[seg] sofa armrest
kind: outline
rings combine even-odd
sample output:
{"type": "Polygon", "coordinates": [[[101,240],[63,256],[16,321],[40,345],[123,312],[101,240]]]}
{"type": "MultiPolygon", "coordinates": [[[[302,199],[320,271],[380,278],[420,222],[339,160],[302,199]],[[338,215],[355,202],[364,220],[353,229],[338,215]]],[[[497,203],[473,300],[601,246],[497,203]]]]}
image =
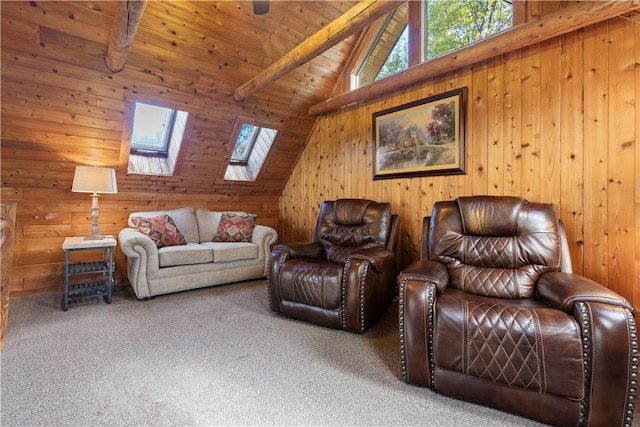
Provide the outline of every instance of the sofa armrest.
{"type": "Polygon", "coordinates": [[[360,250],[347,256],[347,259],[361,259],[366,261],[378,272],[383,272],[391,268],[396,268],[395,259],[395,254],[391,251],[385,248],[369,248],[360,250]]]}
{"type": "Polygon", "coordinates": [[[158,248],[150,238],[142,233],[132,228],[126,228],[121,230],[118,236],[118,240],[123,253],[128,257],[138,257],[140,252],[133,249],[138,246],[149,255],[154,256],[157,260],[158,254],[158,248]]]}
{"type": "Polygon", "coordinates": [[[628,420],[627,415],[633,411],[635,387],[629,388],[629,384],[635,384],[638,370],[637,347],[637,329],[634,318],[634,308],[627,300],[610,289],[581,275],[561,272],[548,272],[540,275],[536,285],[537,294],[540,299],[551,306],[573,316],[579,328],[585,359],[585,371],[589,377],[586,392],[589,396],[592,425],[623,425],[628,420]]]}
{"type": "Polygon", "coordinates": [[[557,272],[551,272],[540,275],[536,285],[538,296],[541,300],[553,307],[568,313],[573,311],[575,303],[580,302],[593,302],[622,307],[634,312],[633,306],[629,303],[624,298],[613,291],[587,278],[576,274],[557,272]]]}
{"type": "Polygon", "coordinates": [[[127,275],[130,283],[138,298],[145,298],[151,296],[148,283],[148,275],[158,271],[159,265],[158,249],[152,240],[147,236],[139,232],[133,228],[125,228],[120,231],[118,238],[120,248],[127,258],[127,275]]]}
{"type": "Polygon", "coordinates": [[[444,292],[449,282],[449,278],[448,271],[444,264],[435,261],[425,260],[420,260],[412,263],[402,271],[398,277],[398,283],[400,283],[404,280],[412,280],[419,281],[435,285],[438,293],[444,292]]]}
{"type": "Polygon", "coordinates": [[[346,256],[343,272],[343,314],[342,318],[343,328],[360,334],[365,333],[387,309],[396,295],[396,287],[397,267],[395,253],[385,248],[369,248],[358,250],[346,256]]]}
{"type": "Polygon", "coordinates": [[[282,253],[287,252],[289,257],[299,259],[321,259],[323,255],[323,247],[320,243],[314,242],[292,242],[294,243],[279,244],[274,248],[274,252],[282,253]]]}
{"type": "Polygon", "coordinates": [[[277,241],[278,236],[276,230],[270,227],[263,225],[255,225],[252,237],[252,242],[258,246],[258,259],[262,261],[264,266],[264,276],[267,276],[271,250],[271,245],[277,241]]]}
{"type": "Polygon", "coordinates": [[[271,249],[271,245],[277,241],[278,235],[275,229],[267,226],[261,225],[255,225],[252,237],[252,243],[256,244],[259,248],[259,252],[258,257],[262,260],[268,259],[271,249]]]}

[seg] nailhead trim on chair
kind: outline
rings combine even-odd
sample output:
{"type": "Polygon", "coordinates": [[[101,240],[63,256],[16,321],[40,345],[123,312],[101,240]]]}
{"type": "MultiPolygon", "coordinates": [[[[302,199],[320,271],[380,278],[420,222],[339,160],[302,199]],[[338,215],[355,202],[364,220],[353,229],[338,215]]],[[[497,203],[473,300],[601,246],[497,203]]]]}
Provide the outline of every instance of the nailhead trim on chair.
{"type": "Polygon", "coordinates": [[[359,295],[359,314],[360,322],[359,329],[361,333],[364,333],[365,327],[365,312],[364,308],[365,302],[365,284],[366,276],[369,268],[369,264],[370,263],[366,262],[362,264],[362,267],[360,272],[359,295]]]}
{"type": "Polygon", "coordinates": [[[403,279],[400,283],[399,290],[399,328],[400,350],[401,369],[401,373],[403,381],[407,382],[406,356],[405,341],[405,322],[404,313],[405,289],[407,280],[403,279]]]}
{"type": "MultiPolygon", "coordinates": [[[[364,306],[364,292],[366,275],[369,267],[368,263],[364,263],[360,271],[359,282],[359,301],[358,314],[360,322],[358,326],[358,331],[362,333],[364,332],[364,323],[365,319],[364,306]]],[[[341,316],[342,329],[346,329],[345,307],[346,291],[344,282],[346,275],[343,275],[342,284],[342,293],[341,316]]],[[[350,258],[345,265],[345,271],[350,270],[352,262],[350,258]]]]}
{"type": "MultiPolygon", "coordinates": [[[[428,386],[435,389],[435,375],[433,375],[435,366],[435,362],[433,350],[434,320],[434,316],[436,297],[436,289],[435,285],[429,284],[427,288],[427,323],[428,321],[427,339],[429,350],[429,363],[431,367],[431,375],[429,375],[430,382],[428,386]]],[[[407,279],[403,279],[399,285],[399,328],[400,348],[401,370],[402,379],[407,382],[407,373],[406,350],[405,329],[406,325],[404,316],[406,287],[407,279]]]]}
{"type": "MultiPolygon", "coordinates": [[[[637,330],[634,317],[630,311],[625,309],[625,313],[627,318],[631,348],[631,368],[629,374],[629,389],[627,394],[625,418],[624,423],[625,427],[631,427],[634,414],[635,399],[637,391],[638,371],[638,351],[637,330]]],[[[591,374],[591,355],[592,351],[591,346],[592,342],[591,333],[591,318],[587,306],[583,301],[576,304],[577,310],[581,318],[581,331],[583,346],[583,355],[585,374],[585,389],[590,390],[591,374]]],[[[580,426],[586,425],[586,414],[589,403],[582,399],[580,406],[581,411],[579,421],[580,426]]],[[[589,394],[585,393],[585,400],[589,394]]]]}
{"type": "Polygon", "coordinates": [[[270,310],[272,306],[271,303],[270,281],[269,279],[270,277],[271,263],[269,262],[267,266],[267,283],[266,288],[267,290],[268,306],[270,310]]]}
{"type": "MultiPolygon", "coordinates": [[[[271,300],[270,283],[269,279],[270,277],[270,273],[271,263],[268,263],[267,274],[267,294],[269,307],[271,310],[271,300]]],[[[285,251],[280,254],[278,261],[278,266],[281,267],[286,261],[286,260],[290,258],[290,253],[285,251]]]]}
{"type": "Polygon", "coordinates": [[[430,386],[436,389],[435,379],[435,366],[434,343],[433,344],[434,336],[434,326],[435,321],[434,317],[435,311],[436,296],[437,294],[435,285],[431,284],[427,289],[428,293],[427,298],[428,308],[428,315],[429,328],[427,332],[428,336],[429,354],[429,361],[431,367],[430,386]]]}
{"type": "Polygon", "coordinates": [[[582,426],[586,425],[586,417],[589,404],[587,400],[589,395],[588,390],[590,390],[591,382],[591,341],[591,319],[588,311],[587,306],[584,302],[580,302],[575,305],[580,318],[580,320],[582,343],[582,348],[584,372],[585,384],[585,393],[584,397],[580,402],[580,413],[578,425],[582,426]]]}
{"type": "Polygon", "coordinates": [[[627,320],[629,328],[629,332],[632,350],[631,348],[632,353],[630,379],[628,395],[627,395],[625,423],[625,427],[631,427],[633,419],[635,400],[637,391],[638,371],[638,349],[637,330],[635,320],[633,315],[629,310],[625,310],[627,316],[627,320]]]}
{"type": "MultiPolygon", "coordinates": [[[[343,273],[341,283],[342,290],[341,295],[342,293],[341,304],[341,319],[342,329],[346,329],[345,308],[345,299],[346,295],[345,282],[345,276],[346,276],[343,271],[343,273]]],[[[345,264],[344,271],[348,271],[350,269],[351,265],[351,259],[348,259],[346,263],[345,264]]]]}

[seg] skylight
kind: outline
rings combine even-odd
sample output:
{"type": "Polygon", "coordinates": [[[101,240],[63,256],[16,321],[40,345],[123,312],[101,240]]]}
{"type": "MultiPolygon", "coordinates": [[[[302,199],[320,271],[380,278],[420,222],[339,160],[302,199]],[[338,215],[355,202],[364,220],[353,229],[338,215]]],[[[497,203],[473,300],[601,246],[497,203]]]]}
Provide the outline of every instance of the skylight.
{"type": "Polygon", "coordinates": [[[243,124],[240,129],[231,158],[231,162],[239,164],[246,164],[248,160],[256,140],[261,128],[250,124],[243,124]]]}
{"type": "Polygon", "coordinates": [[[128,140],[129,159],[127,173],[149,175],[170,176],[174,174],[178,157],[187,126],[188,112],[165,107],[138,102],[133,105],[133,111],[128,140]]]}
{"type": "Polygon", "coordinates": [[[136,103],[131,141],[131,152],[161,154],[167,155],[171,132],[173,128],[175,113],[173,109],[140,103],[136,103]]]}
{"type": "Polygon", "coordinates": [[[230,158],[229,164],[225,173],[224,179],[238,181],[255,181],[263,165],[278,132],[274,129],[254,123],[250,123],[241,120],[237,124],[232,138],[233,148],[230,158]]]}

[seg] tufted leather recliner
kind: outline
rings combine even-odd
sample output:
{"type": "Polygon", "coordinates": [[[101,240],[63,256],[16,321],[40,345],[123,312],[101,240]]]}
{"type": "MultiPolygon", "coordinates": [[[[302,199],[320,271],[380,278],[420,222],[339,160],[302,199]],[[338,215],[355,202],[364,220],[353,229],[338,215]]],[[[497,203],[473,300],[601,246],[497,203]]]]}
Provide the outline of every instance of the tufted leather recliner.
{"type": "Polygon", "coordinates": [[[476,196],[435,203],[432,213],[423,223],[421,257],[398,275],[402,375],[406,382],[431,388],[445,395],[496,408],[554,425],[631,426],[637,387],[638,361],[637,338],[632,306],[616,293],[590,280],[572,273],[564,231],[552,205],[528,202],[520,198],[503,196],[476,196]]]}
{"type": "Polygon", "coordinates": [[[268,285],[270,309],[282,315],[326,327],[364,333],[386,310],[396,295],[397,266],[395,253],[398,235],[398,215],[392,215],[389,204],[360,199],[340,199],[322,203],[311,242],[280,244],[273,248],[269,264],[268,285]]]}

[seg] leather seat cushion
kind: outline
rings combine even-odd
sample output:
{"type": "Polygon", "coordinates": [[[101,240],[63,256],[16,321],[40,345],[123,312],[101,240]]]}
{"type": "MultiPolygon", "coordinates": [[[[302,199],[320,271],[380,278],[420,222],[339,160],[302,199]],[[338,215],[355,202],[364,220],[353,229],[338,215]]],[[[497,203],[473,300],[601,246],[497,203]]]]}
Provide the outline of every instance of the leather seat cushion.
{"type": "Polygon", "coordinates": [[[280,295],[283,300],[331,310],[339,309],[341,305],[343,274],[343,265],[324,262],[311,262],[307,260],[291,259],[280,268],[278,284],[280,295]]]}
{"type": "Polygon", "coordinates": [[[529,299],[509,300],[466,294],[457,290],[450,289],[438,297],[435,319],[434,345],[436,366],[468,375],[517,387],[578,399],[583,398],[584,382],[581,339],[577,322],[566,313],[551,308],[536,300],[529,299]]]}

